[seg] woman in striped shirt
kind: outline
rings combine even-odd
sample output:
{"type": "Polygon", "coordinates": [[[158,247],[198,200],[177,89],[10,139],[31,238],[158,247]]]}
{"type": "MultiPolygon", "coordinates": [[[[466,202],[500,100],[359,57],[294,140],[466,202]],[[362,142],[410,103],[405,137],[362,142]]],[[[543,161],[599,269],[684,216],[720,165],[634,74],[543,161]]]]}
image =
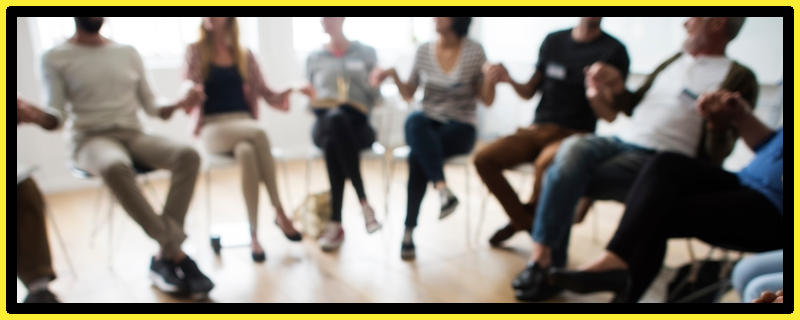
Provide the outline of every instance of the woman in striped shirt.
{"type": "Polygon", "coordinates": [[[405,125],[405,139],[411,150],[408,158],[409,170],[407,214],[401,253],[402,259],[414,259],[415,253],[412,232],[417,223],[420,205],[429,181],[433,183],[440,196],[441,208],[439,219],[443,219],[455,210],[458,201],[446,184],[443,169],[445,158],[470,153],[476,140],[476,107],[478,98],[488,107],[494,100],[494,87],[499,76],[492,74],[484,78],[482,70],[487,59],[481,44],[466,38],[472,17],[438,17],[434,20],[438,36],[436,40],[422,44],[417,50],[410,77],[406,83],[400,80],[395,69],[378,70],[372,74],[372,83],[375,87],[387,77],[392,77],[404,99],[411,100],[418,86],[423,86],[422,110],[414,112],[407,118],[405,125]]]}

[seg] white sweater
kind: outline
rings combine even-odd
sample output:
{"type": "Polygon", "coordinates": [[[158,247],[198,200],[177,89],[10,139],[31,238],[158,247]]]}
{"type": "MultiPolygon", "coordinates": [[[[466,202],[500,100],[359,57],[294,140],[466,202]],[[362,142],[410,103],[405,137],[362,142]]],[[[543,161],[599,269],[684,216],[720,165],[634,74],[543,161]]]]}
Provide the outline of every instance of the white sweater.
{"type": "Polygon", "coordinates": [[[149,115],[157,115],[154,96],[147,82],[142,60],[137,51],[131,46],[111,41],[101,46],[87,46],[66,42],[47,51],[43,57],[43,72],[49,97],[46,109],[59,119],[59,125],[65,122],[73,136],[80,133],[115,128],[142,129],[137,112],[142,107],[149,115]]]}

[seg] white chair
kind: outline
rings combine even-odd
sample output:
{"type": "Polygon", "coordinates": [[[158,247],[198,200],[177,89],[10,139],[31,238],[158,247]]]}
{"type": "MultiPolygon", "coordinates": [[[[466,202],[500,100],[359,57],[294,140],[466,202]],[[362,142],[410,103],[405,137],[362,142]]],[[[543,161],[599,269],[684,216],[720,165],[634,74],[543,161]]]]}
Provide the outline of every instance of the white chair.
{"type": "MultiPolygon", "coordinates": [[[[101,182],[102,186],[98,191],[98,195],[95,205],[93,220],[95,223],[90,234],[90,247],[92,247],[102,225],[99,221],[99,215],[101,203],[104,194],[107,194],[108,209],[105,223],[108,223],[108,265],[109,269],[113,269],[113,217],[113,213],[117,200],[111,191],[105,184],[101,182]]],[[[142,183],[145,188],[150,190],[152,196],[159,204],[157,193],[155,189],[149,181],[149,175],[157,169],[147,167],[134,162],[133,167],[137,177],[141,177],[142,183]]],[[[95,178],[95,176],[89,172],[79,168],[73,164],[69,164],[70,170],[73,176],[80,179],[87,180],[95,178]]]]}
{"type": "MultiPolygon", "coordinates": [[[[534,167],[532,163],[524,163],[510,169],[510,171],[520,174],[520,177],[516,192],[520,192],[523,191],[525,182],[533,179],[534,173],[534,167]]],[[[485,218],[486,208],[486,204],[488,199],[491,195],[487,187],[486,188],[481,201],[481,207],[478,222],[476,229],[476,234],[475,239],[476,243],[479,243],[482,226],[485,218]]],[[[536,183],[540,183],[538,180],[536,183]]]]}

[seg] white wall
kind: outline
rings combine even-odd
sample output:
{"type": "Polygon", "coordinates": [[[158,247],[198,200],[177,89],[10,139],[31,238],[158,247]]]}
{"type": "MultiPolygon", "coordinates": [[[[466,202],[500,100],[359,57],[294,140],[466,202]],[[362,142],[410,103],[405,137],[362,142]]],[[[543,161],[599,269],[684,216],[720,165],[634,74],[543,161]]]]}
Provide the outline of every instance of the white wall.
{"type": "MultiPolygon", "coordinates": [[[[511,51],[530,53],[507,64],[515,78],[522,80],[530,76],[541,39],[546,33],[573,24],[578,18],[520,18],[500,20],[493,18],[476,18],[471,30],[472,36],[483,43],[490,59],[503,61],[511,51]],[[504,28],[515,32],[502,32],[504,28]]],[[[667,56],[677,51],[683,38],[682,18],[606,18],[603,26],[627,45],[633,64],[633,72],[646,72],[667,56]],[[657,32],[655,36],[647,32],[657,32]]],[[[33,126],[24,126],[18,129],[17,150],[19,160],[37,164],[40,169],[34,174],[44,191],[49,192],[84,187],[95,183],[74,179],[67,169],[68,159],[62,132],[50,133],[33,126]]],[[[782,77],[783,60],[782,23],[781,18],[749,18],[737,40],[729,47],[729,55],[752,67],[762,83],[772,84],[782,77]]],[[[268,83],[278,89],[303,84],[302,67],[294,51],[292,29],[292,18],[258,18],[257,26],[259,61],[268,83]]],[[[291,97],[292,109],[288,114],[274,111],[262,104],[261,121],[268,132],[274,146],[299,152],[311,146],[310,133],[313,117],[305,110],[306,99],[299,94],[291,97]]],[[[530,101],[520,100],[507,85],[499,86],[495,104],[490,109],[482,108],[479,112],[479,129],[482,137],[493,137],[510,133],[518,126],[530,123],[538,96],[530,101]]],[[[37,34],[31,19],[21,18],[17,20],[17,82],[19,94],[37,104],[42,104],[45,99],[39,73],[40,50],[33,35],[37,34]]],[[[164,102],[178,99],[181,74],[179,67],[150,67],[149,78],[154,89],[164,102]]],[[[189,143],[193,141],[190,131],[191,124],[187,116],[177,113],[169,122],[152,119],[144,120],[151,132],[189,143]]],[[[383,93],[390,108],[377,108],[378,113],[405,107],[392,85],[384,85],[383,93]]],[[[402,116],[394,116],[391,129],[394,142],[402,141],[402,116]]],[[[775,100],[776,90],[766,90],[760,97],[760,104],[767,105],[775,100]]],[[[750,155],[745,150],[737,153],[735,164],[745,162],[750,155]]],[[[615,127],[601,122],[599,133],[611,133],[615,127]]],[[[407,73],[403,68],[399,68],[401,75],[407,73]]],[[[631,82],[638,80],[634,75],[631,82]]],[[[778,111],[773,107],[771,114],[778,111]]]]}

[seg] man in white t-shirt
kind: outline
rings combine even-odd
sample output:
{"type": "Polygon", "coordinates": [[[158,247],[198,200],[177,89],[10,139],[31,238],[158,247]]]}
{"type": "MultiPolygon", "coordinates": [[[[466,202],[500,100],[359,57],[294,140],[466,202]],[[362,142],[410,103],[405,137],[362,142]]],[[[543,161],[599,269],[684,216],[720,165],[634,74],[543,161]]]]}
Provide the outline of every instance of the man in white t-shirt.
{"type": "Polygon", "coordinates": [[[597,114],[612,122],[619,110],[631,116],[630,123],[615,137],[600,137],[588,135],[573,136],[564,140],[551,167],[546,172],[532,230],[534,245],[528,265],[512,283],[517,299],[531,301],[547,299],[561,291],[547,283],[547,269],[566,266],[569,236],[576,205],[580,197],[585,195],[598,199],[624,200],[641,167],[655,152],[670,151],[720,164],[731,150],[736,136],[727,119],[720,115],[713,114],[704,119],[696,109],[696,100],[702,94],[722,89],[739,93],[753,105],[757,92],[757,81],[750,70],[725,56],[725,50],[729,42],[736,37],[745,18],[721,17],[717,18],[689,18],[684,25],[688,34],[682,51],[661,64],[646,80],[639,90],[632,92],[626,91],[619,69],[604,63],[595,63],[586,72],[586,95],[597,114]]]}
{"type": "Polygon", "coordinates": [[[161,291],[188,293],[195,297],[203,297],[215,286],[199,269],[194,261],[181,250],[181,244],[186,237],[183,224],[194,189],[200,161],[197,152],[190,146],[144,132],[138,117],[140,109],[152,116],[159,116],[165,119],[176,109],[201,103],[204,98],[201,90],[191,90],[180,102],[169,106],[157,107],[145,73],[142,60],[135,48],[103,37],[98,33],[105,20],[101,17],[75,17],[76,32],[69,40],[48,50],[43,56],[43,71],[48,93],[48,102],[44,111],[29,105],[25,109],[34,115],[35,123],[50,131],[65,123],[68,129],[71,154],[76,167],[102,179],[126,211],[161,248],[151,260],[150,275],[155,284],[161,291]],[[134,164],[141,167],[168,169],[171,173],[170,189],[161,214],[157,213],[146,200],[136,182],[134,164]]]}

